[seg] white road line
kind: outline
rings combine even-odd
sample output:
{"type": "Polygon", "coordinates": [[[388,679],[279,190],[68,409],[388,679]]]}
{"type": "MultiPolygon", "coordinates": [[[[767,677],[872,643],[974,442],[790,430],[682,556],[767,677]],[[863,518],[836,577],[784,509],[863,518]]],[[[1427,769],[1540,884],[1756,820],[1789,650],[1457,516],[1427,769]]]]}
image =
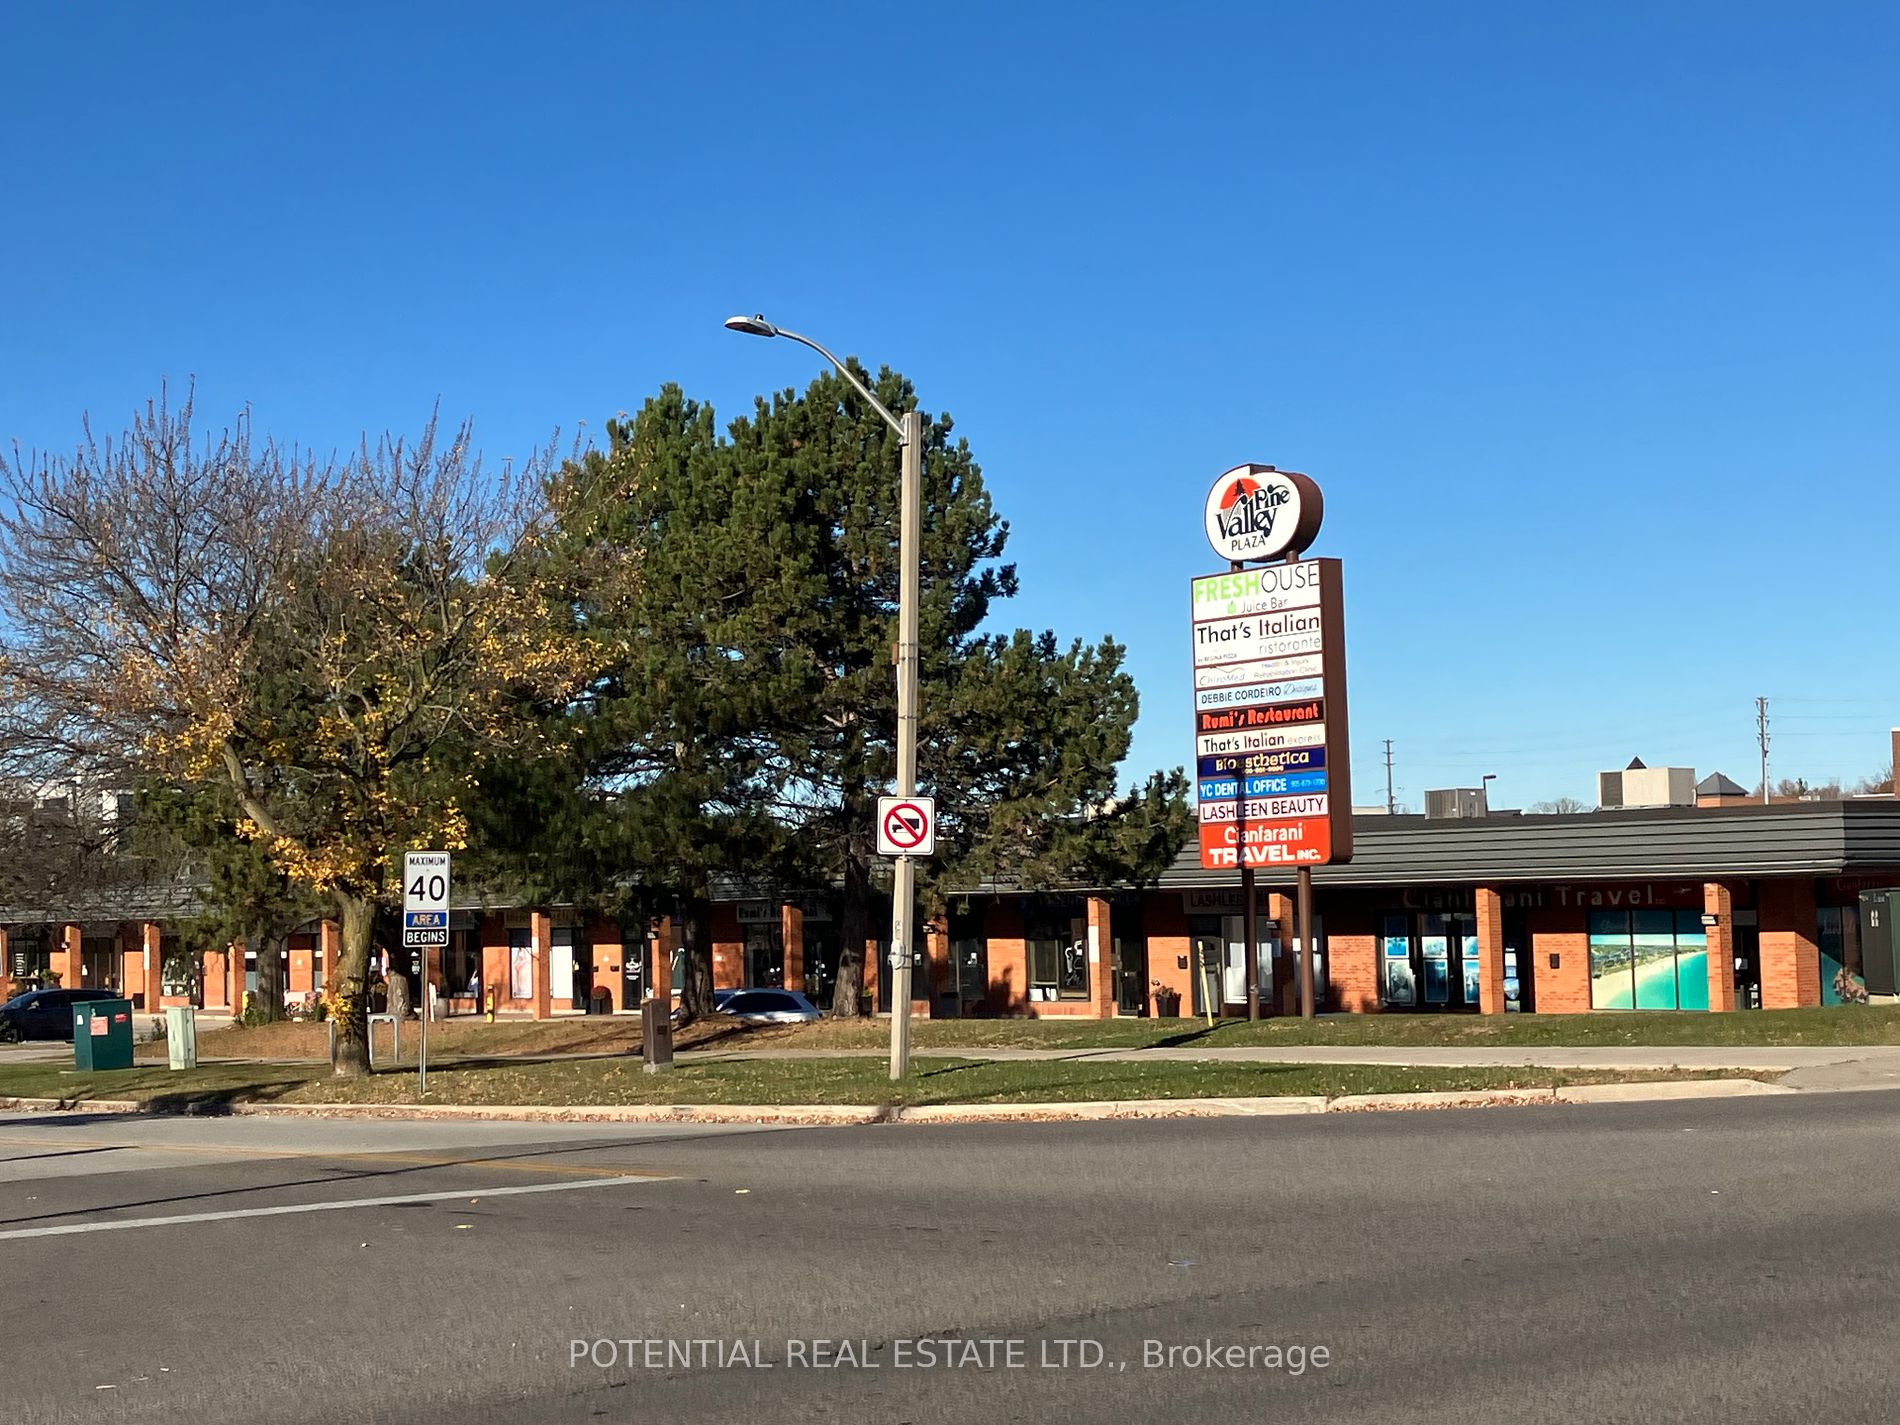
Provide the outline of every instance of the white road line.
{"type": "Polygon", "coordinates": [[[427,1202],[566,1191],[608,1186],[665,1181],[669,1179],[622,1175],[585,1180],[444,1191],[166,1216],[76,1223],[0,1231],[0,1241],[172,1225],[209,1222],[427,1202]]]}

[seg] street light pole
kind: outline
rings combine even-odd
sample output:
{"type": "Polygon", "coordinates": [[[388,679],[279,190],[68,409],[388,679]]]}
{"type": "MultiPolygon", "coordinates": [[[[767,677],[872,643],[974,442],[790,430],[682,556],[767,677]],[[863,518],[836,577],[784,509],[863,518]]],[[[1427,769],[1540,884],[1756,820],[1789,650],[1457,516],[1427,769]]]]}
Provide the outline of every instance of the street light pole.
{"type": "MultiPolygon", "coordinates": [[[[911,410],[898,419],[844,363],[818,342],[754,316],[734,316],[724,322],[728,329],[764,337],[784,337],[816,351],[838,371],[898,435],[901,447],[899,559],[900,565],[899,622],[896,663],[897,726],[896,731],[896,795],[907,799],[917,793],[917,726],[919,695],[918,605],[920,601],[921,469],[924,428],[922,412],[911,410]]],[[[894,868],[890,964],[891,1018],[889,1077],[895,1082],[908,1076],[915,895],[915,859],[898,856],[894,868]]]]}

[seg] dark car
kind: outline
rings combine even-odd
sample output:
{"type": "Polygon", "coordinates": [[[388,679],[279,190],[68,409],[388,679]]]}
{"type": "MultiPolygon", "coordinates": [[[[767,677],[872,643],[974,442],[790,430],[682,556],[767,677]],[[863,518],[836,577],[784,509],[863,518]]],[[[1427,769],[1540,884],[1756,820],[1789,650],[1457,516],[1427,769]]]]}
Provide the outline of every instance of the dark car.
{"type": "Polygon", "coordinates": [[[73,1036],[73,1005],[80,1002],[118,998],[116,992],[104,989],[45,989],[24,993],[0,1006],[0,1043],[12,1043],[27,1039],[70,1040],[73,1036]]]}

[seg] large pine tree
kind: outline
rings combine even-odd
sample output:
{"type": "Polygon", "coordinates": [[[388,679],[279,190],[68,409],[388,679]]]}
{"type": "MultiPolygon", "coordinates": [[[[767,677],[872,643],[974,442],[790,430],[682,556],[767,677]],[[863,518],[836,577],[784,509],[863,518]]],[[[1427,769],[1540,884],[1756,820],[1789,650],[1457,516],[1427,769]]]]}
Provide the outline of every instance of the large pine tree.
{"type": "MultiPolygon", "coordinates": [[[[586,776],[624,851],[640,847],[698,898],[720,874],[789,886],[827,881],[841,891],[843,945],[833,1011],[858,1013],[866,942],[873,939],[873,808],[894,778],[899,442],[844,379],[827,372],[803,391],[762,399],[720,439],[711,410],[669,387],[611,432],[610,447],[568,467],[563,540],[575,622],[600,642],[603,674],[579,713],[572,745],[588,749],[586,776]]],[[[1139,702],[1115,642],[1060,644],[1053,634],[990,629],[994,605],[1017,592],[1017,569],[1003,560],[1008,535],[967,445],[941,416],[927,421],[923,471],[920,784],[940,800],[939,856],[923,877],[924,895],[996,875],[1032,886],[1079,876],[1092,883],[1149,876],[1164,865],[1187,828],[1183,778],[1158,774],[1132,796],[1118,796],[1118,774],[1139,702]]],[[[885,369],[873,389],[896,412],[916,406],[911,385],[885,369]]]]}

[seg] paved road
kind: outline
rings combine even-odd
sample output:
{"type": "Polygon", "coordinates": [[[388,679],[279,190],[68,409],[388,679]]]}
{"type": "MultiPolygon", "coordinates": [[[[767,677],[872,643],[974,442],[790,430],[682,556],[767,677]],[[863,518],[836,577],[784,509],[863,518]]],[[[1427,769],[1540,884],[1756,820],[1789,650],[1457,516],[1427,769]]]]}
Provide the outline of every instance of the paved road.
{"type": "Polygon", "coordinates": [[[1389,1113],[1307,1119],[783,1130],[235,1119],[203,1121],[0,1115],[0,1325],[9,1420],[404,1421],[427,1425],[615,1421],[1070,1421],[1581,1422],[1893,1420],[1900,1383],[1892,1326],[1900,1266],[1899,1094],[1843,1093],[1729,1102],[1389,1113]],[[574,1340],[758,1341],[776,1368],[677,1368],[569,1363],[574,1340]],[[1021,1341],[1022,1364],[900,1370],[895,1339],[950,1335],[1021,1341]],[[1146,1365],[1154,1342],[1195,1348],[1216,1345],[1325,1347],[1331,1362],[1295,1376],[1256,1351],[1252,1368],[1146,1365]],[[867,1341],[877,1367],[789,1368],[787,1340],[867,1341]],[[1101,1342],[1101,1367],[1041,1367],[1062,1339],[1101,1342]]]}

